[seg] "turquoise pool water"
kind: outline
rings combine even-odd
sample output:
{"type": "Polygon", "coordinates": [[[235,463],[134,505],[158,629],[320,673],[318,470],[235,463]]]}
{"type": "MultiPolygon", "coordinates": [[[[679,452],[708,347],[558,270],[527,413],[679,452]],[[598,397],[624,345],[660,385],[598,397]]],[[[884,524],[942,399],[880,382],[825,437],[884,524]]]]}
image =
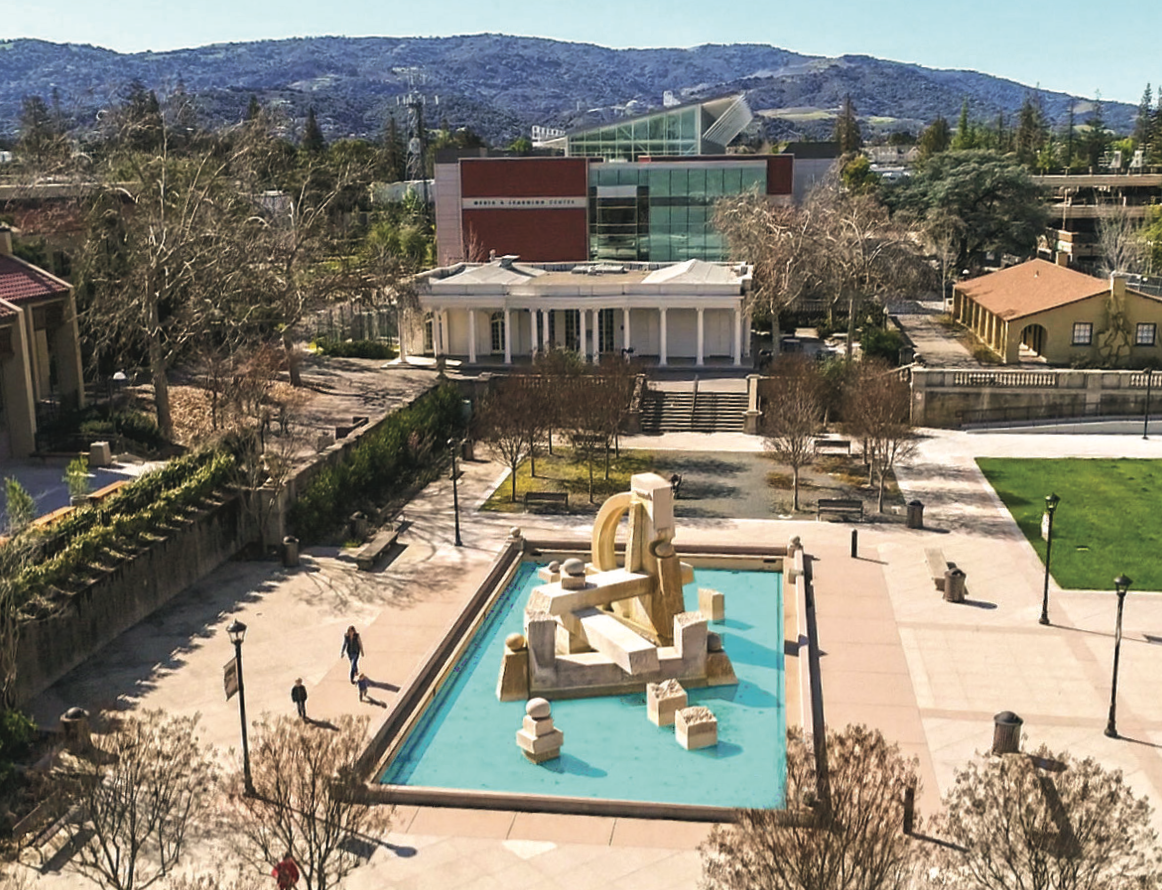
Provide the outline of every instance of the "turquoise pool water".
{"type": "Polygon", "coordinates": [[[647,718],[644,693],[552,702],[553,723],[565,733],[561,757],[537,766],[525,760],[515,744],[515,732],[521,726],[525,702],[498,702],[495,690],[506,635],[522,631],[523,610],[530,590],[539,583],[534,563],[523,563],[403,747],[380,779],[386,784],[736,807],[780,807],[784,797],[786,724],[783,675],[782,577],[779,573],[698,568],[684,592],[687,609],[697,610],[697,587],[711,587],[725,594],[727,620],[709,625],[722,636],[740,682],[738,686],[689,690],[689,703],[708,706],[718,718],[718,746],[689,752],[676,743],[673,727],[656,728],[647,718]]]}

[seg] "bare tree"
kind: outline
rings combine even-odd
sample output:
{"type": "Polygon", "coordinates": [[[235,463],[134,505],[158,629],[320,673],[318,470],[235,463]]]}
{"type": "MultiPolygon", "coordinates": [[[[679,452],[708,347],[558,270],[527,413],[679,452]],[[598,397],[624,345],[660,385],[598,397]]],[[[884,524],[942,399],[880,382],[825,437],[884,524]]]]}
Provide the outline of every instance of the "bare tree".
{"type": "Polygon", "coordinates": [[[1100,257],[1099,270],[1104,277],[1116,272],[1129,273],[1141,272],[1145,260],[1146,244],[1142,236],[1142,223],[1131,218],[1124,204],[1118,203],[1109,206],[1108,212],[1100,217],[1097,224],[1097,238],[1100,257]]]}
{"type": "Polygon", "coordinates": [[[497,385],[483,403],[476,418],[476,435],[494,457],[510,469],[511,501],[517,501],[517,473],[521,464],[531,451],[527,425],[527,415],[530,409],[536,410],[533,388],[518,381],[505,381],[506,385],[497,385]]]}
{"type": "Polygon", "coordinates": [[[944,812],[935,825],[936,834],[958,846],[938,849],[938,869],[932,874],[933,885],[964,890],[1103,890],[1107,888],[1156,888],[1162,885],[1162,852],[1151,824],[1152,809],[1144,797],[1135,797],[1119,770],[1107,770],[1091,758],[1079,759],[1041,747],[1033,755],[979,756],[961,770],[944,798],[944,812]]]}
{"type": "Polygon", "coordinates": [[[734,825],[717,824],[703,846],[703,886],[708,890],[901,890],[911,887],[913,854],[903,828],[905,790],[918,788],[918,760],[904,758],[896,744],[889,744],[878,731],[857,724],[827,736],[828,806],[821,800],[813,744],[796,729],[788,731],[786,809],[740,811],[734,825]]]}
{"type": "Polygon", "coordinates": [[[355,769],[366,742],[367,719],[343,715],[327,728],[283,717],[273,721],[264,719],[256,723],[251,752],[256,796],[241,798],[248,817],[237,826],[237,834],[250,858],[261,865],[278,861],[289,850],[302,872],[307,890],[323,890],[337,886],[360,863],[359,842],[388,831],[392,808],[365,802],[355,769]]]}
{"type": "Polygon", "coordinates": [[[822,383],[819,372],[814,364],[800,357],[781,357],[772,369],[770,384],[766,389],[762,429],[765,447],[791,468],[793,480],[793,511],[800,511],[800,470],[812,462],[814,455],[814,440],[820,428],[823,411],[822,400],[822,383]]]}
{"type": "Polygon", "coordinates": [[[849,381],[845,416],[852,434],[863,440],[865,460],[869,462],[870,472],[878,488],[878,511],[883,514],[887,480],[897,461],[909,457],[916,448],[916,434],[911,422],[911,390],[900,371],[880,360],[863,360],[849,381]]]}
{"type": "Polygon", "coordinates": [[[65,759],[54,775],[55,789],[65,804],[75,806],[81,818],[65,822],[77,850],[68,865],[93,883],[115,890],[139,890],[159,881],[171,872],[183,852],[187,838],[206,814],[218,775],[209,751],[196,736],[198,717],[168,716],[160,711],[146,711],[137,716],[124,718],[110,733],[93,737],[93,748],[86,754],[65,759]]]}

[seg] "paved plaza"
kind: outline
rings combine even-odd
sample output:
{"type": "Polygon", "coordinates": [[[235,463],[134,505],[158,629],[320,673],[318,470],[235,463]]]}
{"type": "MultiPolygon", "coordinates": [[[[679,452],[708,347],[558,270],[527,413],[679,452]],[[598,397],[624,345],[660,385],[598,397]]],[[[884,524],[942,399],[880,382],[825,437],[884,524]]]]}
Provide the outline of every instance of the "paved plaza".
{"type": "MultiPolygon", "coordinates": [[[[877,727],[922,761],[921,813],[933,813],[957,766],[991,744],[994,713],[1010,709],[1024,718],[1026,749],[1043,743],[1122,768],[1138,791],[1162,801],[1162,713],[1156,686],[1162,671],[1162,594],[1131,590],[1125,608],[1116,740],[1103,736],[1109,700],[1115,602],[1112,592],[1051,592],[1052,627],[1038,625],[1043,567],[973,463],[975,455],[1162,457],[1162,441],[1123,436],[992,434],[927,431],[918,453],[897,474],[905,497],[925,503],[926,530],[908,530],[897,524],[806,522],[679,515],[678,552],[683,541],[784,543],[797,534],[814,557],[825,711],[830,727],[858,721],[877,727]],[[967,573],[967,603],[945,603],[928,575],[924,550],[938,546],[967,573]],[[858,559],[850,556],[851,529],[858,529],[858,559]]],[[[483,514],[474,510],[505,475],[497,464],[467,461],[460,487],[464,547],[453,547],[450,481],[429,485],[404,511],[409,524],[391,564],[373,573],[357,573],[352,560],[333,548],[309,548],[296,570],[268,562],[230,562],[69,675],[32,703],[37,719],[50,724],[69,706],[155,708],[201,715],[205,739],[235,759],[239,731],[236,701],[224,701],[220,670],[233,653],[224,629],[236,617],[250,626],[244,649],[248,712],[293,713],[289,686],[301,675],[309,691],[308,714],[319,719],[360,712],[378,722],[485,574],[510,526],[572,534],[587,543],[590,518],[483,514]],[[360,703],[340,653],[342,631],[351,623],[361,630],[367,652],[362,668],[375,683],[371,703],[360,703]]],[[[697,846],[708,831],[705,825],[607,818],[402,807],[384,844],[343,886],[350,888],[571,888],[696,888],[701,874],[697,846]]],[[[630,440],[623,446],[722,453],[761,450],[761,440],[747,436],[691,434],[630,440]]],[[[37,888],[75,887],[74,875],[38,875],[37,888]]],[[[221,855],[211,847],[197,850],[192,867],[221,855]]]]}

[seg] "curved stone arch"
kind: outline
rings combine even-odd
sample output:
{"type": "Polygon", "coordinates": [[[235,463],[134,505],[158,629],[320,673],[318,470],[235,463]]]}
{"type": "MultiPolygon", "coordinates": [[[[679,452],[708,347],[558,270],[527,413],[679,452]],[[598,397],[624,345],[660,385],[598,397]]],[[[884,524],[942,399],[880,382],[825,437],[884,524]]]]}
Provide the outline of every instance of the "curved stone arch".
{"type": "Polygon", "coordinates": [[[1020,344],[1039,356],[1044,356],[1048,343],[1048,331],[1042,324],[1032,323],[1023,327],[1020,334],[1020,344]]]}
{"type": "Polygon", "coordinates": [[[622,518],[634,505],[632,492],[621,492],[608,497],[600,508],[593,526],[591,550],[591,563],[599,571],[610,571],[618,568],[616,560],[615,547],[617,528],[622,518]]]}

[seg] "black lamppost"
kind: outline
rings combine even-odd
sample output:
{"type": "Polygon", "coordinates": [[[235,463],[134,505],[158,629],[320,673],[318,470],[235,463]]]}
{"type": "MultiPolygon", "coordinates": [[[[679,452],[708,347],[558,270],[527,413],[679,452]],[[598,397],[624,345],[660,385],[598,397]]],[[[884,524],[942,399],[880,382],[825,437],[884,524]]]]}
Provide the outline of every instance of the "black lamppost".
{"type": "Polygon", "coordinates": [[[1151,388],[1153,368],[1147,368],[1145,372],[1146,374],[1146,391],[1143,432],[1142,439],[1148,439],[1148,429],[1150,410],[1151,388]]]}
{"type": "Polygon", "coordinates": [[[1122,621],[1124,601],[1127,592],[1132,583],[1131,579],[1122,574],[1114,580],[1116,594],[1118,599],[1111,693],[1111,699],[1107,725],[1104,733],[1107,737],[1114,738],[1118,737],[1116,726],[1116,698],[1120,645],[1122,634],[1122,621]]]}
{"type": "Polygon", "coordinates": [[[242,644],[246,635],[247,625],[235,619],[227,628],[228,636],[235,646],[236,654],[237,675],[244,773],[244,789],[246,796],[252,797],[256,795],[252,779],[249,757],[247,727],[245,704],[242,659],[242,644]]]}
{"type": "Polygon", "coordinates": [[[453,490],[454,512],[455,546],[463,546],[460,531],[460,523],[458,499],[458,478],[456,460],[456,452],[460,445],[460,440],[454,439],[448,439],[448,444],[451,450],[452,462],[452,474],[453,490]]]}
{"type": "Polygon", "coordinates": [[[1048,606],[1048,600],[1050,577],[1050,564],[1054,515],[1061,499],[1054,493],[1050,493],[1045,499],[1045,510],[1048,518],[1046,538],[1046,551],[1042,609],[1039,623],[1043,625],[1049,625],[1048,606]]]}

